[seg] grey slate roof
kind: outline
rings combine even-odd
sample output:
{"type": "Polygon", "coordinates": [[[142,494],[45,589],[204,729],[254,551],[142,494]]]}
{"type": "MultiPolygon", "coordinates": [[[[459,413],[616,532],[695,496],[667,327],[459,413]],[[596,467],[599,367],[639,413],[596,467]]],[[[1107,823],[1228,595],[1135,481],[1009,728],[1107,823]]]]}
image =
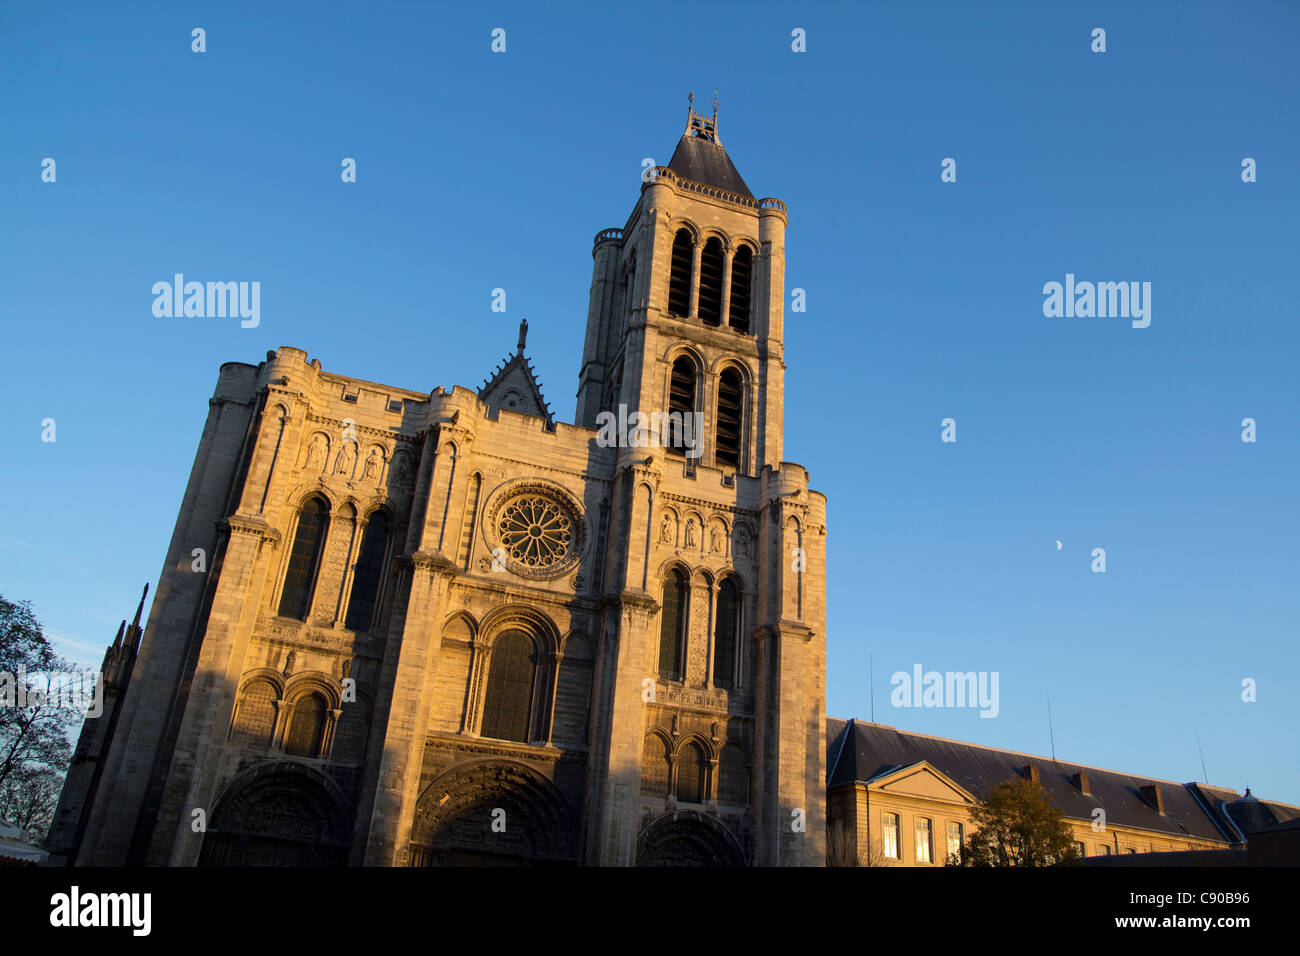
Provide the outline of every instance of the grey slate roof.
{"type": "Polygon", "coordinates": [[[1102,807],[1110,824],[1226,842],[1241,842],[1222,817],[1221,805],[1238,797],[1233,791],[1148,778],[903,731],[889,726],[851,719],[828,748],[827,789],[854,783],[867,783],[888,772],[924,761],[981,800],[986,799],[993,785],[1023,774],[1027,765],[1034,764],[1055,805],[1069,818],[1092,821],[1094,808],[1102,807]],[[1165,809],[1163,815],[1140,794],[1142,786],[1159,784],[1165,809]],[[1089,794],[1082,793],[1070,778],[1081,768],[1089,777],[1089,794]]]}
{"type": "Polygon", "coordinates": [[[735,193],[748,198],[754,198],[752,194],[729,157],[724,147],[699,136],[683,135],[667,167],[687,179],[735,193]]]}
{"type": "Polygon", "coordinates": [[[1223,806],[1222,810],[1228,814],[1237,828],[1248,836],[1252,833],[1280,828],[1300,824],[1300,808],[1287,805],[1259,800],[1250,794],[1248,789],[1246,796],[1234,800],[1223,806]]]}

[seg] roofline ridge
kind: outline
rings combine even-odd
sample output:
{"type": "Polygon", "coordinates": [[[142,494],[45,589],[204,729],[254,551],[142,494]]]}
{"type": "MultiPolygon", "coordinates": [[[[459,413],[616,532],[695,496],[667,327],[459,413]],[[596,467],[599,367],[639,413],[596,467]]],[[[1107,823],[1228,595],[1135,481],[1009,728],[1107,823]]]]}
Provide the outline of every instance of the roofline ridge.
{"type": "MultiPolygon", "coordinates": [[[[888,725],[882,725],[869,721],[854,721],[865,726],[877,726],[892,730],[898,733],[986,750],[1042,761],[1046,763],[1072,767],[1079,769],[1142,779],[1151,783],[1163,783],[1185,788],[1196,782],[1182,782],[1088,765],[1070,761],[1063,761],[1040,755],[1032,754],[966,741],[902,729],[888,725]]],[[[1217,787],[1235,793],[1231,787],[1217,787]]]]}

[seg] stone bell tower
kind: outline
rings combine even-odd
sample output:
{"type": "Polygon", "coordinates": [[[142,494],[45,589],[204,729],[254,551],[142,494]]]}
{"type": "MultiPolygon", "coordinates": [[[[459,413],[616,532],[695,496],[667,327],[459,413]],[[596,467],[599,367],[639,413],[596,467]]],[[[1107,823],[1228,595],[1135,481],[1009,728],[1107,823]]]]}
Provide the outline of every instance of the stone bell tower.
{"type": "Polygon", "coordinates": [[[585,842],[591,862],[669,864],[700,860],[776,865],[820,864],[824,858],[825,498],[809,488],[806,469],[782,460],[784,364],[783,328],[785,204],[753,196],[719,139],[716,93],[711,115],[695,111],[693,94],[686,127],[668,165],[646,170],[639,199],[623,229],[606,229],[595,236],[593,277],[575,423],[619,437],[597,685],[593,701],[593,753],[588,786],[599,812],[588,817],[585,842]]]}

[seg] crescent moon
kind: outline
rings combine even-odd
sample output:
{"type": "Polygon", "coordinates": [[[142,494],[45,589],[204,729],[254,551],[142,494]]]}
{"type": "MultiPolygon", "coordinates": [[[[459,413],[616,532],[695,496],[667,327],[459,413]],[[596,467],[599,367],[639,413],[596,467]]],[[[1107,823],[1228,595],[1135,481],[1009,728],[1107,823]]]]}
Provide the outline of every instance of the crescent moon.
{"type": "Polygon", "coordinates": [[[1056,548],[1058,551],[1062,550],[1062,543],[1059,539],[1057,540],[1056,541],[1056,548]]]}

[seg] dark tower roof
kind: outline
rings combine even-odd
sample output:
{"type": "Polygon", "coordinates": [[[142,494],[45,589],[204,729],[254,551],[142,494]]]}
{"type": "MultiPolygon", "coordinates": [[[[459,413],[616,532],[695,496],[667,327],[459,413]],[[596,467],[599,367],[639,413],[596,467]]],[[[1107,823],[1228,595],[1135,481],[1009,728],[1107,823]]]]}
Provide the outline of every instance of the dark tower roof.
{"type": "Polygon", "coordinates": [[[717,101],[715,92],[713,117],[695,112],[693,108],[693,92],[691,95],[687,127],[668,165],[670,169],[687,179],[738,194],[747,198],[754,198],[720,141],[717,132],[717,101]]]}

